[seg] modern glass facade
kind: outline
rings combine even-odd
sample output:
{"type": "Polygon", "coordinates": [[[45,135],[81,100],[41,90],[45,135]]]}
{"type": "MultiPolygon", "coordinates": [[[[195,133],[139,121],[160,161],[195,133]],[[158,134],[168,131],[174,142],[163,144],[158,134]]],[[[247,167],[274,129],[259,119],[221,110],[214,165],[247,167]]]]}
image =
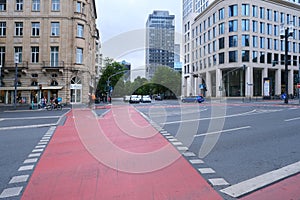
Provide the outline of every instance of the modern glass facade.
{"type": "Polygon", "coordinates": [[[206,95],[214,97],[223,96],[243,97],[264,96],[263,84],[265,78],[271,79],[271,96],[283,94],[285,86],[284,75],[285,66],[284,65],[284,40],[280,38],[280,28],[282,24],[286,27],[293,25],[293,36],[288,38],[288,55],[289,65],[288,70],[289,86],[289,94],[293,95],[296,94],[296,85],[298,81],[295,77],[298,73],[300,64],[300,6],[299,2],[280,1],[276,0],[272,1],[248,0],[240,1],[232,3],[230,0],[212,2],[205,12],[203,12],[194,18],[183,20],[184,50],[183,82],[182,93],[185,96],[200,94],[204,92],[199,86],[204,83],[207,87],[206,95]],[[277,64],[273,66],[275,60],[277,64]]]}

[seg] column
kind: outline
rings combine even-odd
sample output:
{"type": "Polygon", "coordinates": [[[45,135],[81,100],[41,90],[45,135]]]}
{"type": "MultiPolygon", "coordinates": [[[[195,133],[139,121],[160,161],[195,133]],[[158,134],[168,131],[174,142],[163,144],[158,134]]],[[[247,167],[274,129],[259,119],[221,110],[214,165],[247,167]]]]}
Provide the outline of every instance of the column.
{"type": "Polygon", "coordinates": [[[263,70],[262,77],[262,84],[263,88],[262,86],[262,91],[261,92],[263,96],[264,94],[264,81],[263,83],[264,79],[264,78],[268,78],[268,68],[264,68],[263,70]]]}
{"type": "Polygon", "coordinates": [[[288,84],[288,88],[289,94],[295,95],[294,94],[294,70],[292,69],[288,71],[288,77],[289,81],[288,84]]]}
{"type": "Polygon", "coordinates": [[[280,97],[281,93],[281,69],[277,69],[279,70],[276,70],[275,75],[275,95],[279,95],[280,97]]]}
{"type": "Polygon", "coordinates": [[[246,69],[245,80],[246,78],[245,83],[246,81],[245,88],[246,86],[245,91],[245,96],[248,97],[253,97],[253,67],[248,66],[246,69]]]}
{"type": "Polygon", "coordinates": [[[216,97],[222,97],[223,95],[222,96],[222,91],[224,86],[223,85],[222,74],[222,70],[218,68],[216,70],[216,97]]]}
{"type": "Polygon", "coordinates": [[[211,74],[208,70],[206,73],[206,85],[207,89],[206,93],[206,97],[211,97],[212,91],[211,76],[211,74]]]}

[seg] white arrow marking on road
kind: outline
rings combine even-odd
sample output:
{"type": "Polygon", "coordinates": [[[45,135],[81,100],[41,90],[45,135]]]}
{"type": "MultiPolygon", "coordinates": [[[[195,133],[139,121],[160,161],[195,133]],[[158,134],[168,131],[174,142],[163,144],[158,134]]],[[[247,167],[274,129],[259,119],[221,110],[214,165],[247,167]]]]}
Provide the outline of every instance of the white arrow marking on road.
{"type": "Polygon", "coordinates": [[[236,198],[256,190],[273,183],[300,172],[300,161],[299,161],[295,163],[276,170],[266,173],[248,180],[239,183],[226,188],[221,190],[221,192],[222,192],[236,198]]]}

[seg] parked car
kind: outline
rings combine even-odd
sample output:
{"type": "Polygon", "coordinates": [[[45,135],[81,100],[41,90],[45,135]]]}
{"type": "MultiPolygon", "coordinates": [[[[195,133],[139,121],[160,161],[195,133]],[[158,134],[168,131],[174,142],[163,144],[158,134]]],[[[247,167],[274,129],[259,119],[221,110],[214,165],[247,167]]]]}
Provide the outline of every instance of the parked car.
{"type": "Polygon", "coordinates": [[[123,97],[123,101],[125,102],[129,102],[131,97],[132,96],[127,95],[123,97]]]}
{"type": "Polygon", "coordinates": [[[204,97],[199,95],[200,96],[193,96],[187,97],[183,97],[182,100],[183,103],[188,102],[196,102],[200,103],[204,102],[205,98],[204,100],[204,97]]]}
{"type": "Polygon", "coordinates": [[[162,97],[159,95],[155,96],[154,95],[154,99],[157,101],[162,101],[162,97]]]}
{"type": "Polygon", "coordinates": [[[143,103],[151,103],[152,101],[149,95],[143,95],[141,101],[143,103]]]}
{"type": "Polygon", "coordinates": [[[141,96],[139,95],[131,95],[130,98],[129,103],[140,103],[141,101],[141,96]]]}

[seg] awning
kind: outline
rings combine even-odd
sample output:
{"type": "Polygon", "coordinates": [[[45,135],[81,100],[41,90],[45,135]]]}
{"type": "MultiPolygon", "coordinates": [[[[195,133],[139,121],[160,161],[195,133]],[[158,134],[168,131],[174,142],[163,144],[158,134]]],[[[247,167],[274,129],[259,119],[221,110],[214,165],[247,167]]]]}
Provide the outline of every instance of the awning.
{"type": "MultiPolygon", "coordinates": [[[[39,86],[30,86],[26,87],[18,86],[17,89],[18,91],[33,90],[39,90],[39,86]]],[[[42,90],[59,90],[63,88],[63,86],[44,86],[43,85],[42,90]]],[[[0,90],[5,90],[12,91],[16,89],[13,87],[0,87],[0,90]]]]}

